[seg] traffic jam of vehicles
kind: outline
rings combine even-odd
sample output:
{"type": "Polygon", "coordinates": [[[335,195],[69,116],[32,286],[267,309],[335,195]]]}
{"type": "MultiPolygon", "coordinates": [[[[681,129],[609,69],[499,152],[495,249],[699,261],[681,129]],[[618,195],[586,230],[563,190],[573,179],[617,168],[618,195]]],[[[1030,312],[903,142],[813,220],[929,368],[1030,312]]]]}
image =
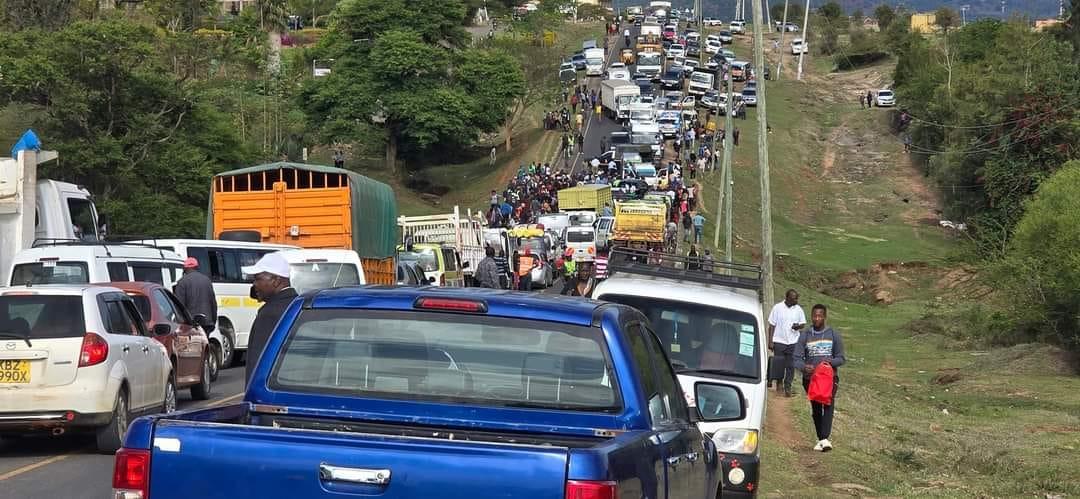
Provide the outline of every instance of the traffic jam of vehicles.
{"type": "Polygon", "coordinates": [[[343,169],[284,161],[224,172],[213,177],[205,238],[112,238],[90,192],[73,184],[36,177],[37,164],[58,159],[56,153],[37,146],[0,160],[0,334],[0,439],[89,437],[98,452],[114,455],[113,497],[124,499],[379,496],[384,497],[675,498],[751,497],[757,494],[766,396],[767,346],[760,267],[722,260],[701,249],[702,216],[695,206],[692,168],[706,169],[724,112],[740,118],[756,101],[756,69],[726,48],[744,24],[705,20],[725,30],[708,36],[666,1],[646,7],[628,7],[604,45],[589,43],[560,66],[562,80],[593,81],[599,112],[622,127],[599,138],[602,154],[575,162],[524,165],[508,186],[474,209],[456,207],[442,215],[400,216],[391,186],[343,169]],[[213,407],[180,408],[178,392],[206,401],[223,372],[244,365],[243,398],[213,407]],[[230,470],[226,481],[189,480],[209,470],[230,470]],[[741,82],[729,103],[724,78],[741,82]]]}

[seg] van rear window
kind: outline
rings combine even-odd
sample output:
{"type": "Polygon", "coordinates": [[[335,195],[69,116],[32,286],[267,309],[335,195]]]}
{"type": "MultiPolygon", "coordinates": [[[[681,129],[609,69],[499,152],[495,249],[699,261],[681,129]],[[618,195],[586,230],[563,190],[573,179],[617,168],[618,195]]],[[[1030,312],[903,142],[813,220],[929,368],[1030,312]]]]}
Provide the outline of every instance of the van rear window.
{"type": "Polygon", "coordinates": [[[7,339],[27,338],[31,340],[80,337],[84,335],[86,330],[81,296],[33,295],[21,295],[7,294],[0,297],[0,338],[7,339]]]}
{"type": "Polygon", "coordinates": [[[28,284],[84,284],[89,283],[88,266],[85,262],[63,261],[50,261],[48,262],[39,262],[18,264],[14,266],[10,283],[13,286],[20,286],[28,284]]]}

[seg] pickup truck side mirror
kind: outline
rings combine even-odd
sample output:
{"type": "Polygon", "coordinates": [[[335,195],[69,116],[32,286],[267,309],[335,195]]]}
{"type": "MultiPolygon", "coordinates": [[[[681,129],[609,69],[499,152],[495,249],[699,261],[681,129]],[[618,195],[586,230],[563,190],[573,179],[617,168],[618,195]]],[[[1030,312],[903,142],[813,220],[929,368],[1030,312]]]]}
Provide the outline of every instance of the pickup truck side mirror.
{"type": "Polygon", "coordinates": [[[702,421],[713,422],[735,421],[745,418],[747,409],[743,395],[737,387],[723,383],[698,381],[694,387],[695,393],[696,409],[700,414],[702,421]]]}
{"type": "Polygon", "coordinates": [[[153,325],[152,331],[155,336],[163,336],[168,335],[172,333],[172,326],[169,324],[162,323],[153,325]]]}

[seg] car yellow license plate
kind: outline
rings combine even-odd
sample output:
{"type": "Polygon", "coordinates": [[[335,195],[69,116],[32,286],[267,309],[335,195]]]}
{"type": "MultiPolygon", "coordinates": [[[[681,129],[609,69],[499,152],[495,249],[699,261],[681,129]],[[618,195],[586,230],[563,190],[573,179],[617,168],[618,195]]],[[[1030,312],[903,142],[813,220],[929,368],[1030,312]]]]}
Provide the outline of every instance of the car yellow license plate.
{"type": "Polygon", "coordinates": [[[30,362],[26,360],[0,360],[0,384],[21,384],[30,382],[30,362]]]}

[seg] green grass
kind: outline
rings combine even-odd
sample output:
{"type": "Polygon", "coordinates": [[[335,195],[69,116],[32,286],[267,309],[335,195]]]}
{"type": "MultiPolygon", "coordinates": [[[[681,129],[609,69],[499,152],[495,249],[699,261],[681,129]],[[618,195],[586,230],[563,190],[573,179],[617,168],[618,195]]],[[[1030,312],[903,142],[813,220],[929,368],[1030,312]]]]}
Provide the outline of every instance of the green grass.
{"type": "MultiPolygon", "coordinates": [[[[776,252],[785,254],[775,287],[778,293],[790,286],[800,290],[805,308],[819,302],[828,305],[830,323],[842,333],[848,352],[848,365],[842,367],[832,454],[813,453],[809,406],[800,390],[790,402],[791,425],[800,433],[799,443],[780,442],[766,433],[763,442],[764,475],[759,488],[766,497],[851,496],[831,485],[851,482],[873,490],[863,495],[954,497],[1077,497],[1080,490],[1080,378],[1068,373],[1056,349],[1035,345],[983,351],[962,350],[957,340],[929,333],[913,321],[940,307],[938,297],[948,301],[964,300],[935,285],[957,254],[965,250],[938,229],[903,216],[912,207],[902,200],[909,194],[896,180],[895,169],[903,167],[895,140],[878,143],[874,150],[884,154],[883,167],[859,176],[850,173],[860,159],[851,147],[834,148],[835,160],[827,172],[823,165],[831,133],[841,124],[858,132],[889,134],[877,112],[861,111],[854,99],[838,95],[832,105],[818,97],[829,90],[820,77],[832,64],[813,56],[808,71],[819,78],[802,83],[786,79],[768,84],[773,237],[776,252]],[[900,274],[907,283],[898,302],[882,306],[852,290],[846,300],[824,294],[825,284],[843,272],[863,270],[879,262],[925,262],[929,266],[900,274]],[[946,385],[931,381],[940,372],[956,372],[960,379],[946,385]]],[[[746,259],[758,254],[760,235],[760,183],[756,161],[757,113],[751,109],[747,120],[734,120],[742,135],[734,156],[734,210],[737,258],[746,259]]],[[[707,240],[712,243],[719,173],[704,177],[704,199],[708,213],[707,240]]]]}

